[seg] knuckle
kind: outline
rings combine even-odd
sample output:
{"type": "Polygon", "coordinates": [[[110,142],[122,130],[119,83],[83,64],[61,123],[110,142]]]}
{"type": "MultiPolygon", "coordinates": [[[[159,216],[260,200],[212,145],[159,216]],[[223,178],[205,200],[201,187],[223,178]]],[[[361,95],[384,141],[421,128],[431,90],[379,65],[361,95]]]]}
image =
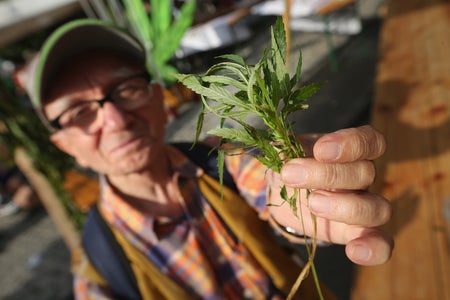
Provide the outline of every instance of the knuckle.
{"type": "Polygon", "coordinates": [[[392,216],[393,210],[391,202],[383,198],[382,197],[380,208],[378,213],[380,222],[378,225],[382,225],[387,223],[391,218],[392,216]]]}
{"type": "Polygon", "coordinates": [[[377,148],[378,152],[377,152],[379,156],[383,155],[386,152],[387,144],[385,136],[380,133],[381,132],[375,131],[377,143],[377,148]]]}
{"type": "Polygon", "coordinates": [[[360,166],[358,169],[360,170],[358,178],[360,179],[360,184],[362,189],[366,189],[375,182],[376,170],[374,165],[373,162],[369,161],[362,161],[361,163],[360,161],[360,166]]]}
{"type": "Polygon", "coordinates": [[[347,213],[348,217],[348,224],[357,224],[361,222],[363,220],[367,220],[367,217],[369,217],[368,213],[369,209],[364,209],[364,205],[358,204],[354,205],[353,205],[349,208],[347,213]]]}
{"type": "Polygon", "coordinates": [[[367,201],[361,202],[360,201],[360,205],[356,205],[352,216],[354,219],[358,219],[365,223],[365,225],[372,226],[380,226],[387,223],[390,219],[392,215],[392,207],[389,201],[381,197],[367,194],[367,201]]]}
{"type": "Polygon", "coordinates": [[[346,207],[346,211],[341,212],[343,216],[346,216],[346,223],[350,225],[378,226],[382,225],[388,222],[391,216],[391,211],[389,203],[385,200],[379,202],[379,199],[375,199],[371,196],[365,192],[361,192],[354,195],[352,205],[349,205],[346,207]]]}
{"type": "Polygon", "coordinates": [[[370,126],[366,125],[361,127],[356,128],[352,128],[348,130],[349,141],[348,142],[348,150],[353,160],[366,159],[375,159],[381,156],[386,150],[386,141],[384,136],[379,132],[374,129],[370,126]]]}
{"type": "Polygon", "coordinates": [[[332,188],[338,186],[339,180],[338,170],[336,169],[334,165],[325,165],[325,167],[323,170],[323,176],[322,176],[324,184],[327,186],[332,188]]]}
{"type": "Polygon", "coordinates": [[[365,153],[366,159],[375,159],[381,156],[386,150],[386,142],[385,138],[381,133],[369,126],[364,126],[362,132],[361,140],[365,145],[365,153]]]}

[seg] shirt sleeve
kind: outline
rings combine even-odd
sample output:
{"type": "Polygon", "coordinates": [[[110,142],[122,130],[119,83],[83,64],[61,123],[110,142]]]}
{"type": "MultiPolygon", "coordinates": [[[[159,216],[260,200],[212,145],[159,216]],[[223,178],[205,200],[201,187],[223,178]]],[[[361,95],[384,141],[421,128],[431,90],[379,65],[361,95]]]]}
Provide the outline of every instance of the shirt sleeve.
{"type": "Polygon", "coordinates": [[[260,218],[264,220],[268,220],[267,195],[267,188],[266,177],[267,167],[252,156],[244,153],[237,155],[227,155],[225,159],[227,169],[232,176],[241,195],[258,213],[260,218]]]}

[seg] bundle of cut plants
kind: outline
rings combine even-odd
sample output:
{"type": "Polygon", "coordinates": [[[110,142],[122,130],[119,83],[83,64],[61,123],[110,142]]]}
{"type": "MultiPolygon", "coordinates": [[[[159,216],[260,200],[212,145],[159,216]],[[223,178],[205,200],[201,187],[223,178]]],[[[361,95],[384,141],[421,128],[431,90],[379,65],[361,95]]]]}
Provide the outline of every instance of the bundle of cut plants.
{"type": "MultiPolygon", "coordinates": [[[[282,19],[278,18],[274,27],[271,28],[271,47],[265,50],[259,62],[255,65],[247,65],[243,58],[234,54],[219,56],[222,60],[208,69],[203,75],[193,74],[178,74],[177,79],[202,97],[202,110],[198,119],[196,139],[198,139],[202,129],[205,114],[212,113],[220,119],[220,127],[208,131],[208,133],[220,137],[221,143],[231,143],[242,149],[241,153],[246,153],[252,155],[271,170],[279,173],[285,161],[305,156],[305,152],[292,129],[293,122],[289,120],[289,116],[296,111],[308,108],[306,101],[322,87],[323,83],[315,83],[299,86],[302,61],[301,52],[297,65],[295,74],[291,77],[286,64],[286,34],[282,19]],[[267,128],[263,129],[253,127],[245,121],[250,115],[255,116],[261,120],[267,128]],[[224,126],[226,121],[235,122],[240,125],[232,128],[224,126]]],[[[317,244],[315,232],[311,243],[305,243],[308,254],[308,258],[288,298],[295,294],[301,282],[309,273],[313,274],[319,298],[323,299],[322,293],[314,264],[314,258],[317,244]]],[[[290,207],[304,229],[305,226],[300,206],[297,207],[300,193],[299,189],[288,189],[283,185],[280,190],[280,196],[290,207]]],[[[218,165],[220,182],[223,182],[224,159],[226,154],[236,153],[236,147],[219,147],[218,165]]],[[[312,215],[313,228],[316,228],[316,218],[312,215]]],[[[310,195],[307,189],[306,196],[310,195]]]]}

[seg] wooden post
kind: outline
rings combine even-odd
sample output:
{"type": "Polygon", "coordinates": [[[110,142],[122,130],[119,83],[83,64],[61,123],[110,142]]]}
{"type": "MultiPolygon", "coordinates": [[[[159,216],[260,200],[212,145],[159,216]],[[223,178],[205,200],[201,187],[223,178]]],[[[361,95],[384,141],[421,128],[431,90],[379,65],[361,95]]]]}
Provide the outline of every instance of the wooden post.
{"type": "Polygon", "coordinates": [[[425,1],[405,0],[390,0],[388,14],[384,21],[380,37],[380,51],[375,88],[376,93],[373,109],[373,126],[381,131],[387,138],[388,151],[376,164],[379,174],[374,189],[393,202],[394,212],[392,220],[385,228],[394,235],[395,245],[392,259],[386,264],[378,267],[358,267],[353,293],[353,299],[381,299],[385,300],[402,299],[450,299],[450,253],[449,228],[444,216],[444,202],[450,195],[450,19],[450,1],[438,0],[425,1]]]}
{"type": "Polygon", "coordinates": [[[45,176],[34,168],[33,163],[25,150],[18,148],[14,154],[16,163],[18,167],[26,177],[36,192],[42,203],[70,251],[72,251],[80,245],[80,235],[68,217],[66,212],[60,200],[56,194],[53,188],[45,176]]]}

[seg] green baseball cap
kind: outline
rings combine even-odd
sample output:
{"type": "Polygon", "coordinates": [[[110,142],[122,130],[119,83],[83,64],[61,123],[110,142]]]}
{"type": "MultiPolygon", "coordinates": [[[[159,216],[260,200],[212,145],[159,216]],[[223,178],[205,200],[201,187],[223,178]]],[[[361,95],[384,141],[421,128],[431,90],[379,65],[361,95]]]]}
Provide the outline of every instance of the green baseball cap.
{"type": "Polygon", "coordinates": [[[123,54],[137,60],[145,66],[146,55],[145,50],[141,43],[126,31],[108,22],[94,19],[79,19],[66,23],[54,31],[45,42],[42,47],[37,60],[33,76],[33,84],[30,96],[34,106],[38,109],[40,114],[42,114],[42,97],[52,78],[58,70],[61,65],[75,55],[82,52],[93,49],[101,49],[108,50],[123,54]]]}

